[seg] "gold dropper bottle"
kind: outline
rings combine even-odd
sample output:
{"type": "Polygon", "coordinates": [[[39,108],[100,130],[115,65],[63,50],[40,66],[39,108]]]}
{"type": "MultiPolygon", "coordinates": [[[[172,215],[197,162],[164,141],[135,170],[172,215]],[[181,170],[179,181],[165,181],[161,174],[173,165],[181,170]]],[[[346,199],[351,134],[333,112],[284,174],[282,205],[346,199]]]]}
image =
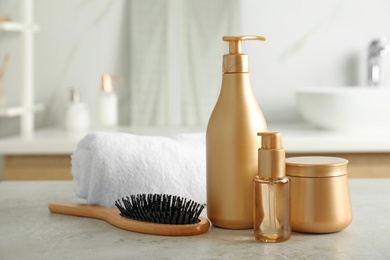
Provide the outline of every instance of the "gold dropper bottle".
{"type": "Polygon", "coordinates": [[[261,242],[270,243],[277,242],[281,242],[289,239],[291,234],[290,199],[290,184],[289,180],[285,175],[285,151],[282,147],[281,134],[277,132],[266,132],[257,134],[262,137],[262,147],[258,150],[259,170],[258,174],[253,181],[253,204],[254,208],[253,217],[255,239],[261,242]]]}
{"type": "Polygon", "coordinates": [[[229,229],[253,229],[252,180],[257,175],[258,167],[257,151],[261,143],[261,139],[256,132],[268,131],[265,119],[253,93],[250,80],[249,65],[249,55],[242,53],[242,41],[251,40],[265,41],[265,37],[257,36],[224,36],[223,40],[229,43],[229,53],[223,56],[223,75],[220,95],[209,120],[206,135],[207,188],[207,211],[208,217],[214,226],[229,229]]]}

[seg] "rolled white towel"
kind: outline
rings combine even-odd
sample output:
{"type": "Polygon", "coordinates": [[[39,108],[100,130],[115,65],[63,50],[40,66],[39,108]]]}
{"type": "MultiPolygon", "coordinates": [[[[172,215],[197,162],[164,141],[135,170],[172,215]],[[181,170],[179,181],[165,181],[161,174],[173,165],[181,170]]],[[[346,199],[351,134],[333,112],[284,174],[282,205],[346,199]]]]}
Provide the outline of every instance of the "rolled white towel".
{"type": "Polygon", "coordinates": [[[80,142],[71,157],[73,181],[73,185],[76,196],[87,200],[87,203],[109,207],[113,207],[116,200],[129,195],[147,193],[168,194],[175,195],[190,199],[202,204],[206,203],[206,181],[205,134],[181,134],[173,137],[141,136],[123,133],[109,133],[97,132],[86,135],[80,142]]]}

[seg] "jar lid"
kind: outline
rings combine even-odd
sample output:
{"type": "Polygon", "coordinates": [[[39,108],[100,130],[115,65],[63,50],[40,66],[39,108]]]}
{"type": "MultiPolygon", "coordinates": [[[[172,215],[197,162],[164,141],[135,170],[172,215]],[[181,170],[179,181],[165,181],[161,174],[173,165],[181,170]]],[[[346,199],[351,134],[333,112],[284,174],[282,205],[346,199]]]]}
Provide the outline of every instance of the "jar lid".
{"type": "Polygon", "coordinates": [[[316,156],[306,156],[302,157],[291,157],[286,159],[286,170],[287,176],[308,177],[314,178],[327,177],[332,177],[344,175],[347,173],[347,168],[348,160],[341,158],[336,157],[316,156]]]}

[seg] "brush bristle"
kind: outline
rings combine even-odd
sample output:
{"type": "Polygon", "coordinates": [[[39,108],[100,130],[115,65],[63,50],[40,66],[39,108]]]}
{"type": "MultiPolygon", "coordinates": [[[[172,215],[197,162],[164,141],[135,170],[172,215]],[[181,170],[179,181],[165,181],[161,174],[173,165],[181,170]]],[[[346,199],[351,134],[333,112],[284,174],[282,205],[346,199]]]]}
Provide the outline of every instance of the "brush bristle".
{"type": "Polygon", "coordinates": [[[204,206],[191,200],[184,199],[177,196],[156,194],[140,194],[136,195],[133,195],[120,199],[115,202],[116,207],[121,211],[120,216],[130,219],[148,222],[166,224],[192,224],[200,222],[199,217],[204,207],[204,206]]]}

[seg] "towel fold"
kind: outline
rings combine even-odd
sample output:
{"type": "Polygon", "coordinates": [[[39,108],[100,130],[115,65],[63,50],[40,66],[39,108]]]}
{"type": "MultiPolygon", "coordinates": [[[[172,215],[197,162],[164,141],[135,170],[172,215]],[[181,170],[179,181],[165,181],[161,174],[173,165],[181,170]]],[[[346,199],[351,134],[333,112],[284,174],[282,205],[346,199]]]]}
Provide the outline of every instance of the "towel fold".
{"type": "Polygon", "coordinates": [[[81,140],[71,157],[74,193],[79,197],[87,200],[87,203],[110,207],[115,207],[114,202],[122,197],[134,194],[148,193],[169,194],[179,196],[190,199],[202,204],[206,204],[206,181],[205,134],[181,134],[173,137],[141,136],[123,133],[108,133],[98,132],[89,134],[81,140]]]}

